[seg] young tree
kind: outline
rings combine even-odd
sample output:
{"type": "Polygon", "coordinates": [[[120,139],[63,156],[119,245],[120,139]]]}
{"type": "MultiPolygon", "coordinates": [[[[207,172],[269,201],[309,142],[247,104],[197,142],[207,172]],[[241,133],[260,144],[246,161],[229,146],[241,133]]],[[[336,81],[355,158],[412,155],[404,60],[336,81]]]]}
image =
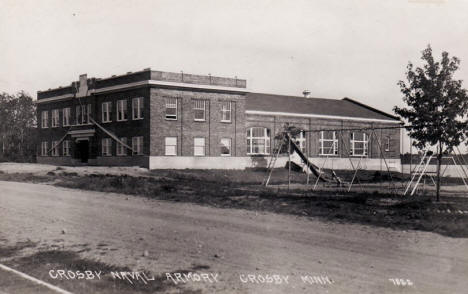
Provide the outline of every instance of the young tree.
{"type": "Polygon", "coordinates": [[[466,139],[468,123],[467,115],[468,111],[468,101],[467,90],[462,87],[462,81],[454,79],[453,75],[459,67],[460,61],[457,57],[450,57],[447,52],[442,52],[442,58],[439,62],[433,59],[431,46],[422,51],[423,67],[414,68],[411,62],[407,66],[406,78],[407,82],[401,81],[397,82],[403,94],[403,100],[408,107],[394,107],[394,112],[409,123],[407,129],[410,135],[414,140],[413,145],[422,149],[435,145],[437,149],[437,175],[436,200],[440,200],[440,169],[443,154],[451,152],[454,147],[459,145],[466,139]]]}

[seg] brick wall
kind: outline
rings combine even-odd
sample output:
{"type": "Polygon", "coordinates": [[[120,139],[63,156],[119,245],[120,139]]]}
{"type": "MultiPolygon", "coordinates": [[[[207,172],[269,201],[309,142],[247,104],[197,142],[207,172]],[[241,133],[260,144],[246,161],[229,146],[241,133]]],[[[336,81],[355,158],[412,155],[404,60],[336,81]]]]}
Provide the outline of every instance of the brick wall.
{"type": "Polygon", "coordinates": [[[165,137],[177,137],[177,156],[194,156],[194,137],[205,137],[205,156],[220,156],[221,152],[221,147],[220,142],[221,138],[231,138],[231,156],[245,156],[245,100],[245,96],[240,94],[219,93],[209,92],[163,89],[151,88],[151,120],[150,127],[151,139],[150,154],[153,156],[165,156],[165,137]],[[167,120],[165,117],[165,97],[177,98],[177,111],[178,115],[177,120],[167,120]],[[194,99],[201,99],[206,100],[206,120],[201,122],[194,120],[194,99]],[[221,101],[231,101],[231,122],[227,123],[221,121],[221,101]]]}

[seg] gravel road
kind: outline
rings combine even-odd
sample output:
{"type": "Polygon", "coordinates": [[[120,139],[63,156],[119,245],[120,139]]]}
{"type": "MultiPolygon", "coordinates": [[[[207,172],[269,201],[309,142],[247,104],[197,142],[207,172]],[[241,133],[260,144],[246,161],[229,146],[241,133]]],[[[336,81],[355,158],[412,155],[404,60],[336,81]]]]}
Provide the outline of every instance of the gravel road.
{"type": "Polygon", "coordinates": [[[308,218],[232,209],[221,209],[184,203],[173,203],[125,195],[66,189],[42,184],[32,184],[0,181],[0,239],[3,243],[12,244],[29,239],[43,248],[53,246],[67,250],[80,250],[82,257],[95,258],[107,263],[129,267],[135,271],[144,269],[156,274],[186,270],[197,266],[204,272],[217,275],[218,282],[191,281],[186,284],[188,288],[208,293],[218,292],[225,293],[465,293],[468,288],[468,239],[444,237],[433,233],[410,231],[400,231],[361,225],[326,222],[308,218]],[[390,279],[411,280],[412,286],[397,286],[390,279]]]}

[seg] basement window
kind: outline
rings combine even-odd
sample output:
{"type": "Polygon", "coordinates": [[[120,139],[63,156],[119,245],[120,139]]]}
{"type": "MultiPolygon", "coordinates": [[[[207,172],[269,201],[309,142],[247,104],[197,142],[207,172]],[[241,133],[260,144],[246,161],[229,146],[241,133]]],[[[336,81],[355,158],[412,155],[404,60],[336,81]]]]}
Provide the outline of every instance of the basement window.
{"type": "Polygon", "coordinates": [[[177,98],[166,98],[165,101],[165,118],[168,120],[177,120],[177,98]]]}

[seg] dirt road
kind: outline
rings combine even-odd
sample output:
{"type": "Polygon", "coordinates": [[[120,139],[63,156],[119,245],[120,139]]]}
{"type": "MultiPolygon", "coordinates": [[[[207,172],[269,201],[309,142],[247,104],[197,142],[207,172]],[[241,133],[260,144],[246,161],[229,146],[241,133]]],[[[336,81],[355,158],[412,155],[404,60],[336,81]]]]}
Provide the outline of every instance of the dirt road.
{"type": "Polygon", "coordinates": [[[191,289],[201,289],[203,293],[221,292],[226,293],[465,293],[468,288],[468,239],[450,238],[431,233],[411,231],[401,231],[357,225],[328,223],[308,218],[240,210],[220,209],[181,203],[173,203],[123,195],[65,189],[54,186],[0,181],[0,239],[4,243],[11,244],[28,239],[38,243],[37,248],[54,247],[62,249],[80,251],[83,257],[95,258],[107,263],[129,267],[135,271],[144,269],[154,273],[176,272],[196,267],[207,273],[217,274],[217,282],[190,281],[186,286],[191,289]],[[412,286],[397,286],[390,279],[411,280],[412,286]]]}

